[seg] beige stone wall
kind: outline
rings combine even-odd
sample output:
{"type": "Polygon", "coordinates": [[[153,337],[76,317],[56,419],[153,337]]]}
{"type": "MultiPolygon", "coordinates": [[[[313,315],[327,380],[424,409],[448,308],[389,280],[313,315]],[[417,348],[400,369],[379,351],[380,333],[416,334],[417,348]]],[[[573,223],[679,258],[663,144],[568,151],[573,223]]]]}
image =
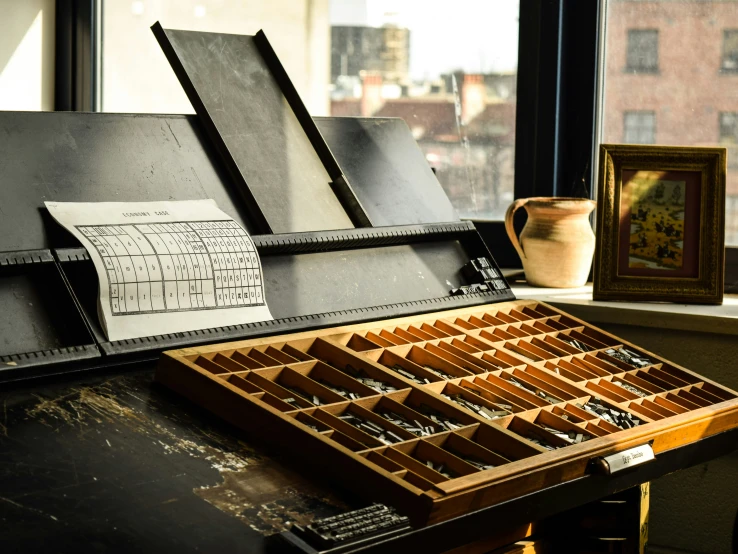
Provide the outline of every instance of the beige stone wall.
{"type": "Polygon", "coordinates": [[[328,94],[330,51],[329,0],[274,0],[251,2],[231,0],[147,0],[136,2],[129,0],[105,0],[103,16],[103,110],[108,112],[193,113],[192,108],[150,29],[157,20],[166,28],[253,35],[260,29],[264,30],[310,112],[315,115],[328,115],[328,94]]]}
{"type": "Polygon", "coordinates": [[[11,110],[48,111],[54,109],[54,47],[55,33],[54,28],[55,0],[0,0],[0,71],[0,110],[11,110]]]}

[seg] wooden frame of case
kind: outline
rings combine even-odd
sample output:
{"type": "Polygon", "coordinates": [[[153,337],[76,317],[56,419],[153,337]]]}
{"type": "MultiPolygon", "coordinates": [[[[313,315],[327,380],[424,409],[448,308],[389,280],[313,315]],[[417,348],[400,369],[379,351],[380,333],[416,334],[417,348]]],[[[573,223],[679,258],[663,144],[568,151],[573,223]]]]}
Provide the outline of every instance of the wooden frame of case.
{"type": "Polygon", "coordinates": [[[724,260],[725,190],[727,158],[726,148],[713,148],[602,144],[599,150],[599,183],[597,201],[597,239],[594,260],[593,299],[598,300],[620,300],[663,301],[708,304],[722,304],[724,284],[724,260]],[[701,172],[699,247],[698,257],[699,273],[698,278],[658,276],[627,276],[618,274],[620,203],[623,170],[654,170],[697,171],[701,172]]]}
{"type": "Polygon", "coordinates": [[[155,373],[158,381],[251,434],[298,457],[300,462],[370,499],[391,504],[410,516],[416,524],[437,522],[583,476],[592,470],[591,460],[650,442],[656,454],[738,426],[738,393],[702,377],[540,302],[516,301],[342,327],[165,352],[155,373]],[[641,425],[623,430],[576,406],[598,396],[602,404],[640,419],[641,425]],[[347,411],[394,431],[403,441],[388,445],[337,417],[347,411]],[[440,394],[458,395],[489,406],[508,405],[509,415],[489,421],[440,394]],[[432,435],[419,437],[386,421],[378,414],[385,410],[401,413],[421,425],[434,427],[432,435]],[[605,350],[624,346],[650,360],[647,367],[636,368],[606,354],[605,350]],[[347,374],[347,367],[393,386],[397,390],[379,394],[347,374]],[[540,426],[591,435],[590,440],[571,445],[540,426]],[[435,424],[428,413],[449,417],[460,426],[448,432],[435,424]],[[429,381],[420,385],[391,369],[395,363],[429,381]],[[513,385],[511,377],[529,388],[553,397],[552,404],[513,385]],[[443,379],[423,369],[424,364],[443,369],[451,378],[443,379]],[[465,456],[496,467],[480,470],[465,461],[465,456]],[[330,389],[339,386],[351,391],[355,399],[345,399],[330,389]],[[588,347],[587,353],[566,342],[574,338],[588,347]],[[528,439],[541,439],[557,449],[548,450],[528,439]],[[616,381],[639,389],[643,397],[617,385],[616,381]],[[451,477],[439,474],[437,464],[442,464],[451,477]]]}

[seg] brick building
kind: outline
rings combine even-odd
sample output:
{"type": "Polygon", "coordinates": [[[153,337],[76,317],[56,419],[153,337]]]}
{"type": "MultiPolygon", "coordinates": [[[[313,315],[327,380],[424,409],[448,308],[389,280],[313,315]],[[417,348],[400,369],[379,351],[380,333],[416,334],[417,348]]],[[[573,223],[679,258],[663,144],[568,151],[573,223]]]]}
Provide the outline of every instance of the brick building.
{"type": "Polygon", "coordinates": [[[725,145],[729,150],[726,233],[728,243],[738,243],[738,1],[712,1],[686,2],[670,0],[610,0],[608,12],[603,142],[706,146],[725,145]]]}

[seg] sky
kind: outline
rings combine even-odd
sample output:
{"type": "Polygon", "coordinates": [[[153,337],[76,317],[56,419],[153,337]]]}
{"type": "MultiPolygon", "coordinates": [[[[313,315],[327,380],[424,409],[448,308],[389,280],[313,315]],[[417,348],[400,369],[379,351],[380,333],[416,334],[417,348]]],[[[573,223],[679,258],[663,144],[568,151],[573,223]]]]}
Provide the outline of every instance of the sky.
{"type": "Polygon", "coordinates": [[[517,67],[518,25],[519,0],[330,0],[331,25],[359,25],[380,26],[386,23],[393,23],[410,29],[410,76],[417,79],[432,78],[457,69],[462,69],[467,72],[499,72],[514,71],[517,67]]]}

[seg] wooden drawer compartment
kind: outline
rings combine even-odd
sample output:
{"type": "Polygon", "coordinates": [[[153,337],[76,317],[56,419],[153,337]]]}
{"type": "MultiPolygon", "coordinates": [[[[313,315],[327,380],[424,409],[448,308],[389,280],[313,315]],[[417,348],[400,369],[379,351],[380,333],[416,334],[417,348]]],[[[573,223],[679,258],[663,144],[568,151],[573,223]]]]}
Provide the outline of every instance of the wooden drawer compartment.
{"type": "Polygon", "coordinates": [[[243,429],[284,449],[300,461],[362,495],[394,505],[419,523],[436,522],[586,475],[592,459],[651,442],[655,455],[738,426],[738,393],[537,301],[516,301],[356,325],[166,352],[157,369],[157,380],[243,429]]]}

